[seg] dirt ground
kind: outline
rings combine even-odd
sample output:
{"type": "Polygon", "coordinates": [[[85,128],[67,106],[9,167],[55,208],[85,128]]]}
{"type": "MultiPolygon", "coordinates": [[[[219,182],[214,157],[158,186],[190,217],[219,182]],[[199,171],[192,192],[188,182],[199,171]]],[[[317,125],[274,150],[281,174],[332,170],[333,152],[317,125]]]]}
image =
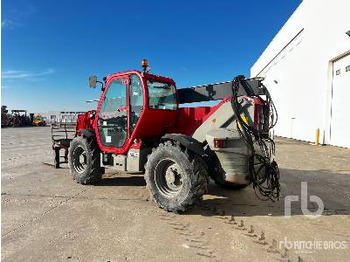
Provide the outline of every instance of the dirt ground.
{"type": "MultiPolygon", "coordinates": [[[[44,161],[53,162],[49,126],[36,128],[12,128],[2,129],[1,148],[2,201],[1,252],[2,261],[162,261],[248,261],[298,261],[299,257],[304,261],[349,261],[350,251],[350,150],[328,146],[316,147],[309,144],[281,138],[277,139],[277,159],[281,172],[282,196],[278,202],[263,202],[257,199],[251,186],[240,191],[224,190],[212,183],[209,188],[209,193],[200,204],[188,213],[180,215],[164,212],[148,199],[148,194],[142,175],[119,174],[109,170],[98,186],[83,186],[76,183],[71,179],[67,165],[59,170],[43,164],[44,161]],[[308,182],[308,194],[319,196],[322,200],[325,208],[322,216],[314,219],[303,216],[299,202],[292,202],[292,218],[284,218],[284,195],[300,195],[301,180],[308,182]],[[322,246],[309,246],[317,240],[322,246]],[[259,240],[263,231],[267,240],[259,240]],[[302,241],[310,244],[300,248],[302,241]],[[284,243],[290,248],[286,253],[284,243]],[[233,214],[235,222],[229,221],[233,214]],[[254,233],[249,232],[253,225],[254,233]]],[[[310,211],[317,209],[316,205],[309,203],[310,211]]]]}

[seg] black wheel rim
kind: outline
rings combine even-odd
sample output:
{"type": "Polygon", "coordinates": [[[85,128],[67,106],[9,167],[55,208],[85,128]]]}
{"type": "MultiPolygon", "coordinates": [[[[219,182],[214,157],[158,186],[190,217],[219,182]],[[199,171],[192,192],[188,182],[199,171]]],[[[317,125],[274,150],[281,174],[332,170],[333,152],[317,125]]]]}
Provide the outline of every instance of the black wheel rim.
{"type": "Polygon", "coordinates": [[[157,165],[155,169],[155,183],[158,189],[164,196],[169,197],[173,197],[177,195],[182,188],[183,184],[183,172],[179,165],[170,159],[162,159],[157,165]]]}
{"type": "Polygon", "coordinates": [[[72,161],[74,169],[79,173],[83,173],[86,169],[87,165],[87,159],[86,152],[82,146],[77,146],[73,151],[72,157],[73,155],[73,161],[72,161]]]}

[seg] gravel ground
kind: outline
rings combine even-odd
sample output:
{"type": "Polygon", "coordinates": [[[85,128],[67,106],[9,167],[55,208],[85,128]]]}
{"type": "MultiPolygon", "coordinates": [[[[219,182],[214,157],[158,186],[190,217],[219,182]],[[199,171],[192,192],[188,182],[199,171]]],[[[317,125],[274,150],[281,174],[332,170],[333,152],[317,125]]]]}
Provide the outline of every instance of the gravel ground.
{"type": "MultiPolygon", "coordinates": [[[[148,199],[148,193],[142,175],[130,175],[108,171],[98,186],[83,186],[76,183],[71,179],[67,165],[58,170],[43,164],[43,162],[53,162],[49,127],[13,128],[2,129],[1,148],[2,202],[1,251],[1,261],[165,261],[267,261],[298,261],[298,256],[305,261],[350,261],[350,150],[328,146],[317,147],[301,142],[281,138],[277,139],[277,158],[281,171],[282,197],[278,202],[263,202],[257,199],[251,186],[241,191],[224,190],[211,183],[209,193],[199,205],[186,214],[178,215],[161,210],[148,199]],[[299,202],[292,202],[292,218],[284,218],[284,195],[300,195],[301,180],[308,182],[308,194],[319,196],[322,200],[325,208],[322,216],[314,219],[306,217],[302,213],[299,202]],[[308,241],[305,248],[291,247],[295,240],[301,246],[303,241],[308,241]],[[285,242],[290,248],[285,255],[285,242]],[[266,240],[259,240],[263,231],[266,240]],[[232,215],[237,223],[229,222],[232,215]],[[323,241],[316,246],[313,241],[323,241]]],[[[312,211],[318,208],[311,202],[308,207],[312,211]]]]}

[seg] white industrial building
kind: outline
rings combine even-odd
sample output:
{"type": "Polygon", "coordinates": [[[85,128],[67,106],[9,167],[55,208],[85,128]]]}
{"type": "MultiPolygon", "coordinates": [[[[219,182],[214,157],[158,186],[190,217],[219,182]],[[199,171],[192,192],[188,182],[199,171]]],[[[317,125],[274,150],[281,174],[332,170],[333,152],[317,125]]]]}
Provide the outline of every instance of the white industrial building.
{"type": "Polygon", "coordinates": [[[251,77],[260,76],[265,77],[264,83],[269,89],[278,111],[279,121],[274,131],[275,135],[307,141],[315,142],[317,130],[319,128],[319,139],[320,143],[350,148],[350,17],[350,0],[304,0],[274,38],[251,69],[251,77]]]}

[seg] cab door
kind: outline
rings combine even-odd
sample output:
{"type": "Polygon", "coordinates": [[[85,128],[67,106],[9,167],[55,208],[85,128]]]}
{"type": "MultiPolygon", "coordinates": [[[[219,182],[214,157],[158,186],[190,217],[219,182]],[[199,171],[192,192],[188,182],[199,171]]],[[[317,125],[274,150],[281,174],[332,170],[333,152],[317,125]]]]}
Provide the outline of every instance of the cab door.
{"type": "Polygon", "coordinates": [[[102,99],[102,102],[99,109],[97,122],[98,138],[99,141],[106,150],[107,151],[119,151],[114,149],[119,149],[123,147],[128,138],[129,133],[128,122],[128,111],[129,106],[128,97],[128,88],[129,80],[127,76],[112,78],[110,82],[107,84],[105,93],[102,99]]]}

